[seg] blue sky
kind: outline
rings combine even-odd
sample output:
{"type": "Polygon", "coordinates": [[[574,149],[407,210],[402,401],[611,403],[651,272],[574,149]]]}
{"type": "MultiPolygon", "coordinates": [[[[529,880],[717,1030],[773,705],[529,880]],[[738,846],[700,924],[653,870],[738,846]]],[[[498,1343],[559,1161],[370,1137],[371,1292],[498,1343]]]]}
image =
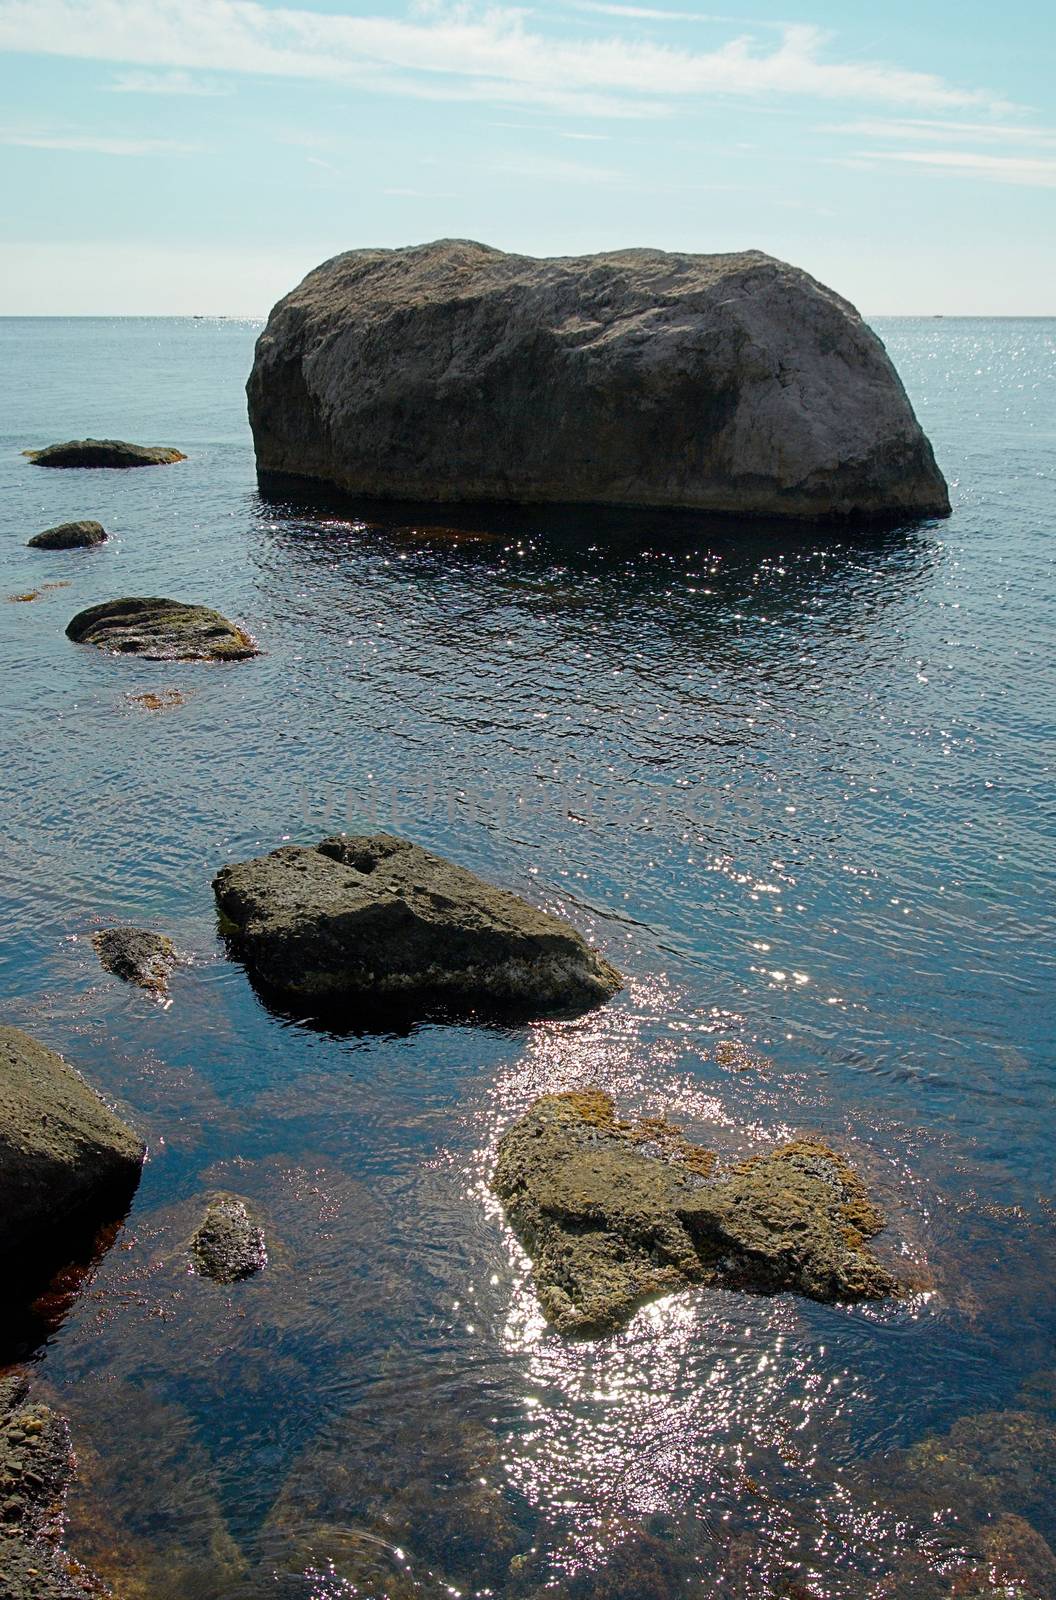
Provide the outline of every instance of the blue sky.
{"type": "Polygon", "coordinates": [[[751,0],[747,8],[656,0],[531,0],[521,7],[426,0],[309,0],[285,6],[255,0],[0,0],[1,313],[262,313],[317,262],[343,249],[462,236],[533,254],[578,253],[637,244],[705,252],[757,247],[800,264],[872,313],[1056,314],[1056,30],[1048,4],[993,5],[993,0],[897,0],[853,8],[823,0],[751,0]]]}

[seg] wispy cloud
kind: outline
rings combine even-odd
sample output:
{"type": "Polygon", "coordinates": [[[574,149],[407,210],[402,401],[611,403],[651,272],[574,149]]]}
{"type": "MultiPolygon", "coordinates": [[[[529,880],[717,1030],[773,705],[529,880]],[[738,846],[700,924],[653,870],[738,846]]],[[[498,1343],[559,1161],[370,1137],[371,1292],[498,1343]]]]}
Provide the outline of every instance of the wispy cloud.
{"type": "Polygon", "coordinates": [[[911,164],[934,175],[952,177],[966,177],[1019,186],[1056,187],[1056,158],[1043,158],[1020,155],[997,155],[972,151],[931,149],[914,151],[898,150],[874,150],[857,152],[842,163],[859,167],[890,163],[911,164]]]}
{"type": "Polygon", "coordinates": [[[4,145],[46,150],[56,150],[123,157],[165,154],[187,154],[196,152],[200,147],[166,139],[110,137],[76,132],[37,132],[0,128],[0,144],[4,145]]]}
{"type": "Polygon", "coordinates": [[[487,168],[490,172],[552,182],[563,182],[610,185],[623,182],[625,175],[616,169],[562,159],[531,155],[512,155],[492,161],[487,168]]]}
{"type": "Polygon", "coordinates": [[[760,26],[781,28],[781,24],[727,15],[659,8],[630,4],[608,3],[604,0],[572,0],[573,9],[579,12],[630,19],[733,25],[739,28],[760,26]]]}
{"type": "Polygon", "coordinates": [[[860,59],[833,59],[834,43],[824,31],[808,26],[785,26],[775,40],[768,29],[764,42],[742,31],[715,49],[699,51],[623,37],[572,39],[547,35],[520,10],[498,7],[476,12],[465,4],[406,19],[264,6],[257,0],[92,0],[0,0],[0,49],[95,59],[188,71],[209,70],[335,81],[364,90],[495,104],[541,106],[589,115],[663,115],[680,101],[727,96],[845,101],[934,112],[993,105],[991,94],[950,84],[938,75],[860,59]]]}
{"type": "Polygon", "coordinates": [[[840,133],[872,138],[915,141],[960,142],[968,138],[983,143],[1016,144],[1040,147],[1056,146],[1056,129],[1035,127],[1028,124],[1004,124],[918,118],[860,120],[841,124],[824,124],[818,131],[829,133],[840,133]]]}
{"type": "Polygon", "coordinates": [[[459,198],[456,194],[451,192],[420,189],[409,187],[388,187],[381,192],[388,196],[431,200],[459,198]]]}
{"type": "Polygon", "coordinates": [[[114,82],[105,86],[107,92],[116,93],[146,94],[203,97],[227,96],[235,92],[231,86],[194,78],[187,71],[176,69],[164,72],[131,71],[121,74],[114,82]]]}

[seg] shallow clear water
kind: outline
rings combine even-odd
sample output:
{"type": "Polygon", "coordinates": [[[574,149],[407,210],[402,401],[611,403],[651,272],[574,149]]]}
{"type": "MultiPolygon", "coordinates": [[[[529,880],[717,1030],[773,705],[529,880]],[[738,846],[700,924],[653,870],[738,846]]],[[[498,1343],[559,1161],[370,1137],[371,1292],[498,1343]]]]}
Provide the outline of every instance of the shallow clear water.
{"type": "Polygon", "coordinates": [[[237,321],[0,320],[0,644],[4,711],[1,1015],[62,1050],[145,1134],[151,1155],[125,1231],[34,1358],[39,1380],[71,1418],[80,1462],[69,1546],[124,1593],[189,1598],[289,1594],[534,1593],[561,1580],[573,1595],[921,1594],[959,1539],[957,1519],[934,1521],[926,1487],[881,1482],[898,1452],[964,1416],[1006,1409],[1052,1360],[1054,859],[1056,322],[892,319],[879,325],[952,486],[954,517],[887,534],[746,528],[658,518],[480,516],[468,530],[261,501],[241,394],[258,326],[237,321]],[[647,1308],[615,1339],[572,1345],[546,1331],[487,1181],[498,1135],[540,1091],[593,1083],[730,1150],[816,1129],[860,1163],[891,1219],[883,1247],[919,1289],[905,1303],[851,1309],[698,1290],[647,1308]],[[435,1023],[342,1037],[267,1011],[217,941],[210,878],[220,865],[292,839],[393,827],[572,918],[629,977],[625,991],[586,1019],[513,1028],[435,1023]],[[267,653],[232,667],[111,660],[64,639],[75,610],[127,592],[207,601],[249,626],[267,653]],[[227,1292],[188,1275],[181,1252],[208,1189],[247,1194],[267,1218],[272,1260],[262,1277],[227,1292]],[[165,1009],[100,973],[88,938],[95,927],[127,919],[169,931],[187,956],[165,1009]],[[85,432],[180,446],[188,461],[132,473],[41,472],[20,451],[85,432]],[[96,552],[34,553],[23,542],[41,526],[96,516],[114,536],[96,552]],[[130,697],[175,688],[185,703],[152,712],[130,697]]]}

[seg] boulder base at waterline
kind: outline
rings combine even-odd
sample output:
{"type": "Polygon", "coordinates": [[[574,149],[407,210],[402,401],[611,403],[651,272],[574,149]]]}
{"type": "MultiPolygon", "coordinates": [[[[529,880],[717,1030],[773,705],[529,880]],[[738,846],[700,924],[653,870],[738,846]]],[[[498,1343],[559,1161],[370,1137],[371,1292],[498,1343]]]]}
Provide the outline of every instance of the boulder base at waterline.
{"type": "Polygon", "coordinates": [[[100,440],[88,438],[51,445],[39,450],[28,450],[23,453],[37,466],[55,468],[96,468],[125,469],[176,463],[187,458],[178,450],[168,447],[138,445],[116,440],[100,440]]]}
{"type": "Polygon", "coordinates": [[[792,1290],[821,1301],[877,1299],[898,1293],[897,1280],[870,1252],[866,1243],[884,1224],[857,1174],[842,1157],[817,1140],[798,1140],[743,1161],[716,1177],[713,1154],[692,1144],[664,1119],[619,1120],[611,1100],[599,1090],[542,1096],[502,1137],[493,1184],[513,1228],[533,1261],[535,1286],[543,1313],[561,1332],[596,1336],[621,1326],[644,1300],[698,1283],[765,1292],[792,1290]]]}
{"type": "Polygon", "coordinates": [[[45,1240],[60,1252],[64,1227],[81,1234],[94,1217],[100,1224],[119,1214],[137,1184],[144,1151],[139,1139],[56,1053],[16,1028],[2,1027],[0,1031],[0,1256],[27,1254],[45,1240]]]}
{"type": "Polygon", "coordinates": [[[357,496],[420,500],[599,503],[765,516],[898,518],[949,513],[947,487],[884,347],[848,302],[798,269],[756,251],[724,255],[672,254],[646,249],[547,260],[508,254],[473,242],[446,240],[413,248],[350,251],[321,265],[275,307],[257,345],[247,393],[259,475],[320,480],[357,496]]]}
{"type": "Polygon", "coordinates": [[[313,847],[289,846],[221,870],[213,886],[235,951],[263,986],[281,995],[327,1004],[351,1000],[367,1005],[431,998],[458,1006],[492,1005],[534,1012],[583,1008],[602,1002],[620,987],[621,977],[570,925],[403,838],[382,834],[371,836],[334,836],[313,847]]]}
{"type": "Polygon", "coordinates": [[[260,654],[257,645],[243,629],[214,610],[161,597],[125,597],[93,606],[75,615],[64,631],[74,642],[90,644],[113,654],[136,654],[152,660],[240,660],[260,654]]]}
{"type": "Polygon", "coordinates": [[[107,535],[102,525],[94,520],[82,520],[61,524],[38,533],[27,541],[28,547],[49,550],[64,550],[93,547],[106,541],[107,535]]]}

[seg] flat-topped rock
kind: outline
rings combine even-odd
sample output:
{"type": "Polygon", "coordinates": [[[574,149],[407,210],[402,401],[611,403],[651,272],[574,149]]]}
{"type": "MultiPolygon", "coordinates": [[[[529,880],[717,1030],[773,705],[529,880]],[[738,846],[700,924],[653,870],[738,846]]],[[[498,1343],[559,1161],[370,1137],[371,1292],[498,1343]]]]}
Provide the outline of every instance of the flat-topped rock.
{"type": "Polygon", "coordinates": [[[113,654],[136,654],[152,660],[242,660],[261,653],[247,631],[208,607],[180,602],[161,597],[126,597],[98,604],[77,614],[66,627],[66,634],[72,641],[92,645],[113,654]]]}
{"type": "Polygon", "coordinates": [[[45,1241],[59,1253],[65,1231],[81,1231],[94,1216],[101,1223],[118,1214],[137,1184],[144,1151],[142,1142],[59,1055],[20,1030],[0,1027],[0,1255],[27,1255],[45,1241]]]}
{"type": "Polygon", "coordinates": [[[609,1097],[597,1090],[542,1096],[501,1138],[493,1184],[517,1236],[532,1259],[536,1291],[545,1316],[560,1332],[592,1336],[618,1329],[645,1300],[697,1283],[761,1292],[791,1290],[820,1301],[872,1300],[898,1293],[898,1281],[871,1253],[866,1243],[884,1224],[853,1167],[820,1141],[800,1139],[717,1172],[715,1155],[687,1141],[676,1127],[660,1119],[620,1120],[609,1097]]]}
{"type": "Polygon", "coordinates": [[[583,1008],[602,1002],[621,986],[620,976],[571,925],[407,840],[382,834],[325,838],[316,847],[285,846],[269,854],[222,869],[213,885],[233,948],[259,982],[273,993],[326,1004],[351,1000],[368,1005],[433,999],[458,1006],[490,1005],[537,1012],[583,1008]]]}
{"type": "Polygon", "coordinates": [[[112,468],[123,469],[170,464],[187,459],[183,453],[171,447],[146,446],[113,439],[102,440],[87,438],[54,444],[38,450],[28,450],[23,453],[37,466],[57,468],[112,468]]]}
{"type": "Polygon", "coordinates": [[[101,524],[92,520],[82,520],[64,523],[42,531],[29,539],[26,544],[31,548],[51,550],[64,550],[93,547],[106,541],[108,535],[101,524]]]}
{"type": "Polygon", "coordinates": [[[898,519],[949,513],[947,487],[884,346],[849,303],[799,269],[757,251],[705,256],[634,249],[582,257],[536,259],[456,239],[405,249],[351,251],[324,263],[275,306],[259,339],[247,390],[260,479],[294,477],[319,480],[358,496],[423,500],[592,503],[770,516],[898,519]]]}
{"type": "Polygon", "coordinates": [[[100,930],[93,935],[92,942],[103,968],[123,980],[137,985],[158,997],[166,994],[169,975],[176,963],[176,951],[171,938],[153,931],[126,926],[100,930]]]}

